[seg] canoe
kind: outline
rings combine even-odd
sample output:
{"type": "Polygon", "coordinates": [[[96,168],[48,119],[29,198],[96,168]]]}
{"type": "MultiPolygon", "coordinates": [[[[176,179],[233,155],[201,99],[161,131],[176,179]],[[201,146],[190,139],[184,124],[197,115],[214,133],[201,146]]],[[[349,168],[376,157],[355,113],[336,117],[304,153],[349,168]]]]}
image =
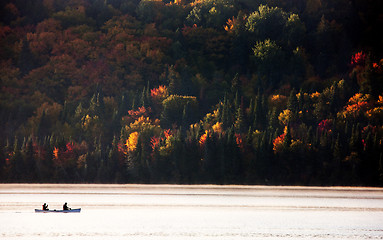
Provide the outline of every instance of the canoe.
{"type": "Polygon", "coordinates": [[[59,210],[53,209],[55,210],[49,210],[35,209],[35,212],[38,213],[52,213],[50,212],[55,213],[77,213],[81,212],[81,208],[76,208],[78,209],[63,210],[59,210]]]}

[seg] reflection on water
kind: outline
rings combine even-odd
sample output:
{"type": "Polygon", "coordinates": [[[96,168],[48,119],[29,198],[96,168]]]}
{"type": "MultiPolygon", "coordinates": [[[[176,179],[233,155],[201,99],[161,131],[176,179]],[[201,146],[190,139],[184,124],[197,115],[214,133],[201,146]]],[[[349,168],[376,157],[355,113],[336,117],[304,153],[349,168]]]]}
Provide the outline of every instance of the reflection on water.
{"type": "Polygon", "coordinates": [[[0,239],[117,239],[121,238],[142,239],[292,239],[383,239],[383,189],[369,188],[328,188],[241,186],[195,186],[163,185],[48,185],[2,184],[0,188],[0,239]],[[65,201],[73,208],[82,207],[82,212],[78,214],[48,213],[34,213],[34,208],[40,208],[43,202],[48,202],[51,209],[60,209],[65,201]]]}

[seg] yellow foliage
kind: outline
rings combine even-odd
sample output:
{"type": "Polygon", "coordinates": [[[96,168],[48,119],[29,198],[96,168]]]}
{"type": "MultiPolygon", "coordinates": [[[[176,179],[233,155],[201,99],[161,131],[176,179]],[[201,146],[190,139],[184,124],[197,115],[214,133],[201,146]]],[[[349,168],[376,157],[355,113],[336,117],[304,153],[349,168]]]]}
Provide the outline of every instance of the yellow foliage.
{"type": "Polygon", "coordinates": [[[273,107],[277,107],[278,109],[282,109],[286,107],[287,100],[288,100],[286,96],[277,94],[278,95],[272,95],[270,98],[270,105],[273,107]]]}
{"type": "Polygon", "coordinates": [[[94,124],[98,122],[99,118],[98,116],[91,117],[91,116],[87,114],[86,116],[82,118],[83,123],[82,125],[84,129],[86,129],[93,125],[94,127],[94,124]]]}
{"type": "Polygon", "coordinates": [[[290,147],[292,150],[299,150],[304,145],[302,141],[298,139],[294,140],[296,139],[292,139],[290,147]]]}
{"type": "Polygon", "coordinates": [[[173,142],[175,141],[175,137],[172,135],[167,135],[165,139],[165,144],[161,146],[160,147],[159,151],[161,156],[167,156],[174,150],[174,146],[173,142]]]}
{"type": "Polygon", "coordinates": [[[379,118],[383,117],[383,107],[376,107],[372,109],[371,109],[366,112],[367,117],[370,118],[375,118],[373,117],[379,118]]]}
{"type": "Polygon", "coordinates": [[[83,127],[86,128],[89,124],[91,120],[91,117],[87,114],[83,119],[83,127]]]}
{"type": "Polygon", "coordinates": [[[87,154],[82,154],[84,155],[80,155],[77,161],[77,168],[80,169],[86,166],[87,165],[86,162],[87,154]]]}
{"type": "Polygon", "coordinates": [[[221,134],[223,132],[223,128],[222,125],[224,125],[220,122],[218,122],[212,126],[213,132],[221,134]]]}
{"type": "Polygon", "coordinates": [[[287,100],[287,97],[283,95],[279,95],[280,94],[276,95],[272,95],[271,97],[271,101],[274,102],[282,102],[287,100]]]}
{"type": "Polygon", "coordinates": [[[292,112],[288,109],[283,110],[278,117],[278,120],[282,123],[280,124],[285,125],[291,120],[292,116],[292,112]]]}
{"type": "Polygon", "coordinates": [[[190,6],[194,7],[195,6],[204,2],[206,0],[195,0],[194,2],[190,3],[190,6]]]}
{"type": "Polygon", "coordinates": [[[213,111],[213,116],[216,120],[218,118],[219,114],[220,114],[219,109],[217,109],[213,111]]]}
{"type": "Polygon", "coordinates": [[[134,132],[130,134],[128,140],[127,138],[126,145],[129,152],[130,152],[134,151],[137,147],[138,139],[138,132],[134,132]]]}
{"type": "MultiPolygon", "coordinates": [[[[309,96],[307,93],[303,93],[303,99],[306,100],[309,96]]],[[[300,92],[296,94],[297,99],[299,100],[299,98],[300,98],[302,94],[300,92]]]]}
{"type": "MultiPolygon", "coordinates": [[[[133,130],[141,130],[149,128],[152,126],[150,118],[148,117],[140,116],[135,122],[130,124],[129,128],[133,130]]],[[[126,128],[128,129],[127,126],[126,128]]]]}

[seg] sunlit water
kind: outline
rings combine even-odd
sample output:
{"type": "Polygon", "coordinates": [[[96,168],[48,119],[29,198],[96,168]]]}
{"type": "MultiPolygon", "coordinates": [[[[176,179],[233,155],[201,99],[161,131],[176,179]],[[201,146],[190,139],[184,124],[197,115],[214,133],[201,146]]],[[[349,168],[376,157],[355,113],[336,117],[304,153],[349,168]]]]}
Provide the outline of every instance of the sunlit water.
{"type": "Polygon", "coordinates": [[[369,188],[329,188],[238,186],[195,186],[163,185],[78,185],[0,184],[0,239],[154,239],[182,240],[187,239],[207,239],[222,240],[229,239],[383,239],[383,189],[369,188]],[[40,208],[45,201],[51,209],[60,209],[65,201],[73,208],[82,207],[81,213],[34,213],[34,208],[40,208]]]}

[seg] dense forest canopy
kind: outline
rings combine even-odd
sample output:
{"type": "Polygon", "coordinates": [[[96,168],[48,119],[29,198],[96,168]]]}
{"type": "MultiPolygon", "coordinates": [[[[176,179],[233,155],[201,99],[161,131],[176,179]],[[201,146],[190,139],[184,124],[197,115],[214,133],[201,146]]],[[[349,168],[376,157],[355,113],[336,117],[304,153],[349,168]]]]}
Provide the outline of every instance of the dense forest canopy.
{"type": "Polygon", "coordinates": [[[378,36],[383,25],[383,2],[376,0],[173,0],[8,0],[0,2],[0,182],[93,182],[257,184],[346,185],[383,186],[383,39],[378,36]]]}

